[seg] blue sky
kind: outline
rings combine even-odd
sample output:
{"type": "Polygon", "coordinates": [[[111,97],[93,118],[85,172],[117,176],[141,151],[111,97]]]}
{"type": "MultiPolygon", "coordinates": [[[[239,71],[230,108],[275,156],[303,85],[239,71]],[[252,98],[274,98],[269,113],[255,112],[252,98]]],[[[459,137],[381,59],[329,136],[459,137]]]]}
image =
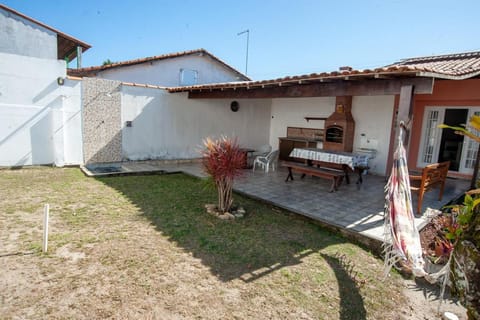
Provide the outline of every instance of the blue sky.
{"type": "Polygon", "coordinates": [[[372,68],[388,64],[404,58],[428,55],[480,50],[479,34],[480,28],[480,1],[410,0],[357,1],[335,0],[275,0],[214,1],[210,0],[194,1],[190,0],[152,1],[130,0],[85,0],[79,1],[7,0],[2,3],[29,16],[92,45],[83,57],[83,66],[101,65],[104,60],[120,61],[193,49],[204,48],[240,71],[245,72],[246,35],[236,35],[243,30],[250,29],[248,75],[256,80],[337,70],[339,66],[349,65],[356,69],[372,68]]]}

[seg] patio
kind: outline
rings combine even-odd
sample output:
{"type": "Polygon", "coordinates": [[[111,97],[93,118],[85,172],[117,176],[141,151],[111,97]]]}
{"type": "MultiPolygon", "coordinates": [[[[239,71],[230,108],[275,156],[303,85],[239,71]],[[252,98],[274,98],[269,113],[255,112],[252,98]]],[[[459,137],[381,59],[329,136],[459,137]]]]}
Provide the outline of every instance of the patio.
{"type": "MultiPolygon", "coordinates": [[[[244,170],[243,175],[235,181],[234,190],[247,196],[261,200],[315,220],[325,227],[336,230],[347,236],[367,245],[372,249],[378,250],[383,240],[383,231],[384,188],[387,178],[374,175],[364,175],[362,185],[342,183],[337,192],[329,193],[330,181],[313,177],[306,177],[300,180],[300,175],[294,174],[295,181],[285,182],[287,170],[282,167],[276,171],[265,173],[261,170],[244,170]]],[[[159,161],[134,161],[115,164],[122,169],[120,173],[112,174],[143,174],[163,172],[167,173],[180,172],[202,178],[207,177],[199,162],[167,163],[159,161]]],[[[423,210],[432,209],[440,209],[443,205],[460,196],[468,189],[469,181],[465,180],[448,178],[442,201],[438,201],[438,191],[429,192],[425,194],[423,210]]],[[[416,225],[420,230],[428,222],[428,218],[433,212],[429,210],[423,215],[415,218],[416,225]]],[[[416,206],[416,196],[413,195],[414,207],[416,206]]],[[[357,180],[352,176],[352,181],[357,180]]],[[[109,175],[104,173],[99,175],[109,175]]]]}

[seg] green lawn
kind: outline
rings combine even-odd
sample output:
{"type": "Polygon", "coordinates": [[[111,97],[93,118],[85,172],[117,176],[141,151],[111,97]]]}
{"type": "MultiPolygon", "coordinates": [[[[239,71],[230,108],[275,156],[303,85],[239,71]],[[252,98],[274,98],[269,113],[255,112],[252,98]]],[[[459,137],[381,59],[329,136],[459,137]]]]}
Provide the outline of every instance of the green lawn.
{"type": "Polygon", "coordinates": [[[184,175],[127,176],[95,179],[85,177],[78,169],[30,168],[0,171],[0,241],[3,245],[0,254],[1,281],[6,289],[0,291],[0,314],[7,318],[23,317],[34,318],[48,315],[54,318],[112,318],[263,319],[394,319],[403,301],[400,278],[395,274],[386,282],[381,281],[383,263],[363,248],[323,229],[310,221],[266,204],[237,195],[234,202],[245,207],[247,214],[245,218],[232,221],[221,220],[206,213],[203,205],[215,202],[215,193],[204,181],[184,175]],[[44,202],[51,205],[51,232],[48,254],[41,254],[41,219],[44,202]]]}

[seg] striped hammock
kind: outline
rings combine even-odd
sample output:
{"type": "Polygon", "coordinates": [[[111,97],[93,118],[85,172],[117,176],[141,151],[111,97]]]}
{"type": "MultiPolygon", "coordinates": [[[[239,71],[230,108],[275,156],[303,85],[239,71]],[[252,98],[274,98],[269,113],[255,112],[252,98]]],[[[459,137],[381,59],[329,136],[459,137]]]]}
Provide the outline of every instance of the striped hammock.
{"type": "Polygon", "coordinates": [[[412,204],[409,175],[408,171],[406,153],[403,143],[403,128],[400,128],[400,132],[397,147],[394,154],[393,165],[390,177],[385,187],[385,199],[384,240],[383,251],[384,249],[384,276],[387,277],[392,267],[401,261],[407,267],[411,269],[415,277],[424,277],[430,282],[435,282],[442,278],[444,284],[448,281],[450,260],[441,270],[434,274],[430,274],[425,271],[425,263],[421,245],[419,232],[414,223],[414,210],[412,204]]]}

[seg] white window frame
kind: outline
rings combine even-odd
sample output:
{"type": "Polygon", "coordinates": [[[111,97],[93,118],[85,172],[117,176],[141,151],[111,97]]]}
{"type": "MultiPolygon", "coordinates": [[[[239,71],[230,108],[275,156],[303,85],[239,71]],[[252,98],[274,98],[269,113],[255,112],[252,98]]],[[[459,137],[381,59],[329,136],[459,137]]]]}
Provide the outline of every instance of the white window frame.
{"type": "Polygon", "coordinates": [[[441,135],[443,130],[437,127],[439,124],[443,123],[446,107],[432,107],[426,106],[424,112],[422,127],[422,131],[417,162],[417,167],[424,167],[429,164],[437,162],[436,159],[438,159],[441,135]],[[427,134],[428,126],[429,116],[431,112],[438,112],[437,123],[431,127],[432,132],[428,138],[427,134]],[[432,161],[428,162],[425,161],[425,151],[427,139],[434,140],[430,142],[433,144],[432,157],[432,161]]]}
{"type": "Polygon", "coordinates": [[[196,70],[191,69],[181,68],[179,74],[179,85],[182,86],[189,86],[198,84],[198,71],[196,70]]]}

